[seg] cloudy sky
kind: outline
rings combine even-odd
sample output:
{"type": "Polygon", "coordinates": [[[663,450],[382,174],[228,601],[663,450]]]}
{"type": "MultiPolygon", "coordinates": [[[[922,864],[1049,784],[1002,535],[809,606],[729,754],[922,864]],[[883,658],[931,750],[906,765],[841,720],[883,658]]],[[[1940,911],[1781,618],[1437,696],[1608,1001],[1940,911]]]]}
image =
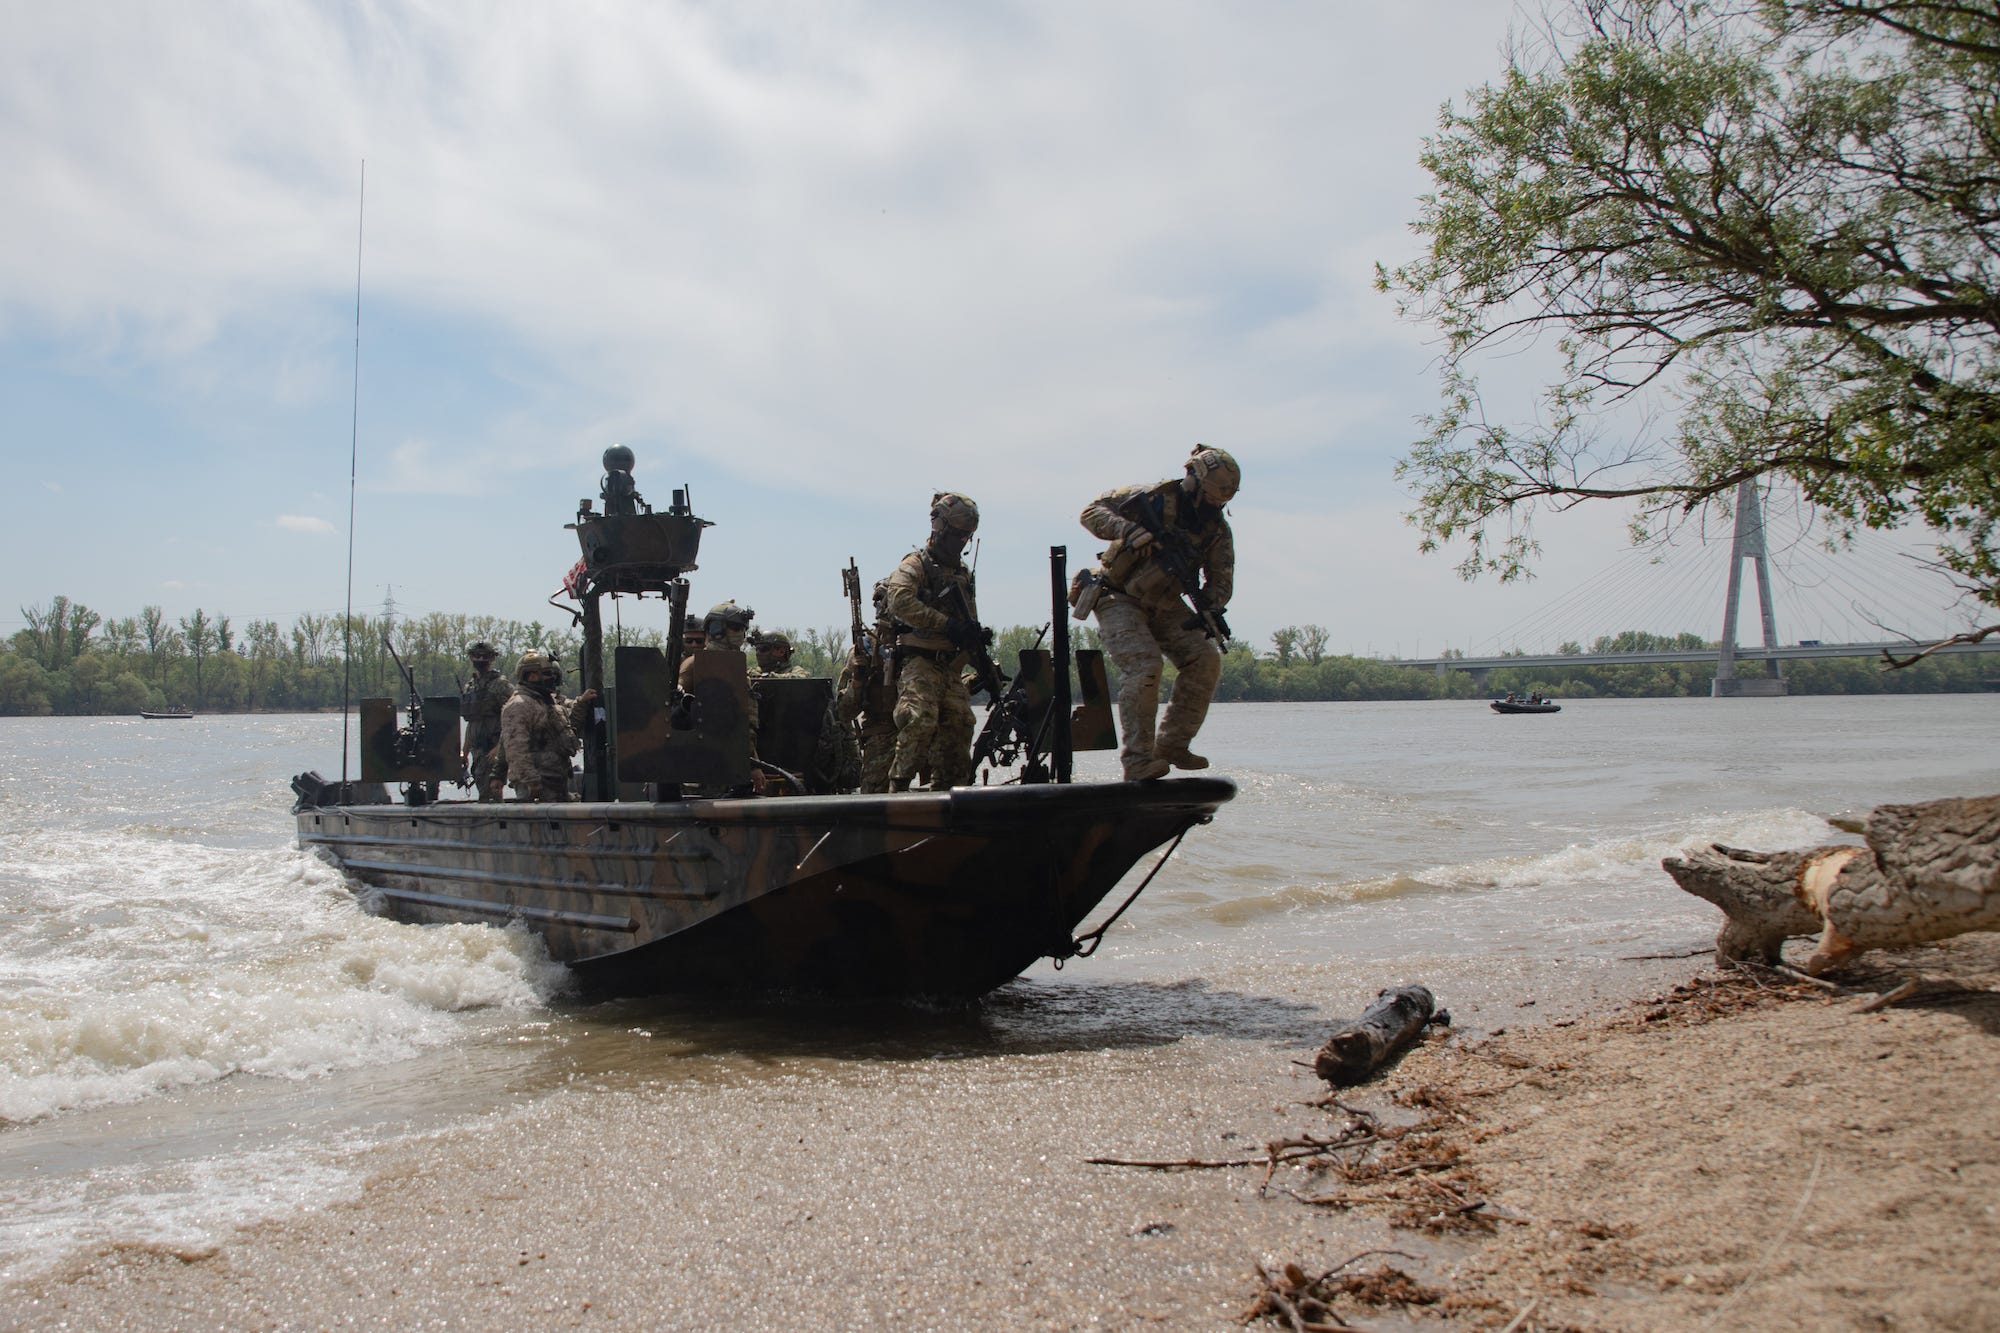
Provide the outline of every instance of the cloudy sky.
{"type": "MultiPolygon", "coordinates": [[[[1048,546],[1095,553],[1075,514],[1099,490],[1174,474],[1196,440],[1230,448],[1244,465],[1235,628],[1257,642],[1288,622],[1327,625],[1334,649],[1410,656],[1484,647],[1621,553],[1622,513],[1589,509],[1543,523],[1542,579],[1522,589],[1458,583],[1445,556],[1419,556],[1392,468],[1434,398],[1433,349],[1372,287],[1373,265],[1411,257],[1420,142],[1443,104],[1496,74],[1516,8],[1502,0],[1282,3],[519,3],[67,5],[1,0],[0,440],[10,475],[0,501],[0,632],[18,625],[15,608],[62,593],[115,616],[151,603],[248,619],[339,609],[345,593],[351,441],[358,446],[354,604],[561,619],[545,602],[577,551],[563,524],[596,488],[603,448],[628,443],[642,493],[661,507],[681,484],[711,521],[693,601],[736,597],[772,626],[844,624],[837,571],[851,554],[875,578],[924,535],[931,491],[965,490],[982,505],[982,610],[999,624],[1045,620],[1048,546]],[[357,248],[361,267],[358,416],[355,384],[357,248]]],[[[1578,620],[1565,638],[1624,627],[1578,620]]]]}

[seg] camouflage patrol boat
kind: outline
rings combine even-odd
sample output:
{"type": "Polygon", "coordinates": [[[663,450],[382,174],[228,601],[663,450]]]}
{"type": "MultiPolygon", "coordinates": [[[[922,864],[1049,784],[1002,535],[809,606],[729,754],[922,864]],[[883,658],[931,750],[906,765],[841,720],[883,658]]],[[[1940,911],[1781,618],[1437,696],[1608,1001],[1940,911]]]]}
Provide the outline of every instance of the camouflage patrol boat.
{"type": "MultiPolygon", "coordinates": [[[[298,841],[339,865],[369,908],[405,922],[520,923],[593,994],[791,990],[854,996],[978,997],[1040,960],[1090,954],[1107,926],[1078,936],[1084,921],[1143,857],[1209,820],[1236,788],[1223,778],[1083,784],[1070,781],[1073,749],[1114,745],[1100,659],[1077,653],[1086,699],[1072,710],[1062,548],[1051,550],[1054,647],[1025,654],[1016,688],[992,706],[981,752],[1022,763],[1020,778],[1003,784],[885,795],[751,795],[750,698],[741,653],[693,653],[684,689],[679,648],[702,527],[679,490],[669,511],[655,514],[632,489],[630,451],[607,452],[602,514],[584,500],[574,525],[583,555],[564,586],[581,606],[583,684],[605,699],[583,741],[583,801],[568,803],[437,801],[439,785],[459,777],[457,698],[411,699],[401,725],[392,699],[361,700],[361,781],[329,782],[310,772],[294,779],[298,841]],[[604,595],[662,596],[670,608],[669,648],[615,648],[613,688],[606,688],[599,602],[604,595]]],[[[762,680],[757,735],[763,756],[809,753],[832,686],[824,680],[762,680]]],[[[796,788],[783,766],[766,763],[773,791],[796,788]]]]}

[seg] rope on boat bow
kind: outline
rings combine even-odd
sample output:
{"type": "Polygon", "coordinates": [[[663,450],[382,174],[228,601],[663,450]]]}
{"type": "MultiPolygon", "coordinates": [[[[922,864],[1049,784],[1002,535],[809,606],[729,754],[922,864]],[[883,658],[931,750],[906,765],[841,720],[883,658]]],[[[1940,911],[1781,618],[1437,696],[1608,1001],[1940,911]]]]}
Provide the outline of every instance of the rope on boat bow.
{"type": "Polygon", "coordinates": [[[1091,957],[1099,946],[1106,932],[1143,892],[1177,849],[1189,829],[1183,828],[1144,879],[1115,911],[1098,927],[1069,941],[1066,951],[1052,955],[1053,966],[1059,971],[1069,957],[1091,957]]]}

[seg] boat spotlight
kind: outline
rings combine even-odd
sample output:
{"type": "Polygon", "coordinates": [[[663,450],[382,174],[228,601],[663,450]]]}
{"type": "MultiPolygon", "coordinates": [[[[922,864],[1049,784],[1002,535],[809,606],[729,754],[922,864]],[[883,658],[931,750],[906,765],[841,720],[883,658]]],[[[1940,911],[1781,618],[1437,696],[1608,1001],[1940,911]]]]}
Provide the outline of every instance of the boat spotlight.
{"type": "Polygon", "coordinates": [[[644,502],[636,489],[632,473],[635,463],[635,455],[629,447],[621,444],[606,449],[601,460],[606,471],[600,488],[604,515],[609,516],[630,516],[640,512],[644,502]]]}

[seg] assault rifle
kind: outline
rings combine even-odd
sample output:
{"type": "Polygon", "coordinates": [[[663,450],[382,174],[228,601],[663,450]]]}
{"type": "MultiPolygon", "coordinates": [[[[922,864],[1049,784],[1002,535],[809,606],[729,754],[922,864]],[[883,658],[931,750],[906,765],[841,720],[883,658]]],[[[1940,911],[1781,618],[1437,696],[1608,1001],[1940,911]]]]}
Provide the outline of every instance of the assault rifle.
{"type": "Polygon", "coordinates": [[[1137,523],[1154,538],[1150,554],[1180,585],[1194,613],[1185,623],[1186,628],[1198,628],[1225,648],[1232,636],[1221,609],[1211,606],[1201,583],[1201,555],[1190,537],[1166,523],[1163,497],[1148,491],[1134,496],[1119,507],[1119,512],[1137,523]]]}
{"type": "Polygon", "coordinates": [[[974,673],[974,685],[987,693],[990,700],[989,715],[998,705],[1010,681],[993,660],[989,651],[993,638],[993,630],[977,623],[963,586],[954,581],[950,586],[950,594],[956,600],[963,622],[971,627],[969,641],[958,645],[968,652],[974,673]]]}
{"type": "MultiPolygon", "coordinates": [[[[1031,732],[1022,713],[1026,700],[1025,682],[1017,681],[1005,693],[996,696],[975,743],[972,754],[974,772],[983,764],[995,767],[1010,767],[1025,756],[1027,765],[1022,778],[1029,782],[1044,782],[1048,780],[1041,758],[1053,712],[1052,707],[1044,712],[1040,726],[1031,732]]],[[[1045,624],[1032,647],[1039,649],[1050,627],[1045,624]]]]}
{"type": "Polygon", "coordinates": [[[849,640],[857,654],[863,654],[869,649],[862,646],[862,567],[854,561],[854,556],[848,556],[848,566],[840,571],[840,589],[848,595],[848,612],[854,616],[854,626],[848,630],[849,640]]]}
{"type": "MultiPolygon", "coordinates": [[[[896,635],[878,618],[874,632],[868,632],[868,622],[862,619],[862,571],[852,556],[848,556],[848,566],[840,571],[840,589],[848,595],[848,611],[855,618],[849,631],[854,641],[854,655],[866,673],[864,681],[868,687],[891,687],[896,684],[896,635]]],[[[882,583],[876,584],[876,616],[882,615],[882,583]]]]}

